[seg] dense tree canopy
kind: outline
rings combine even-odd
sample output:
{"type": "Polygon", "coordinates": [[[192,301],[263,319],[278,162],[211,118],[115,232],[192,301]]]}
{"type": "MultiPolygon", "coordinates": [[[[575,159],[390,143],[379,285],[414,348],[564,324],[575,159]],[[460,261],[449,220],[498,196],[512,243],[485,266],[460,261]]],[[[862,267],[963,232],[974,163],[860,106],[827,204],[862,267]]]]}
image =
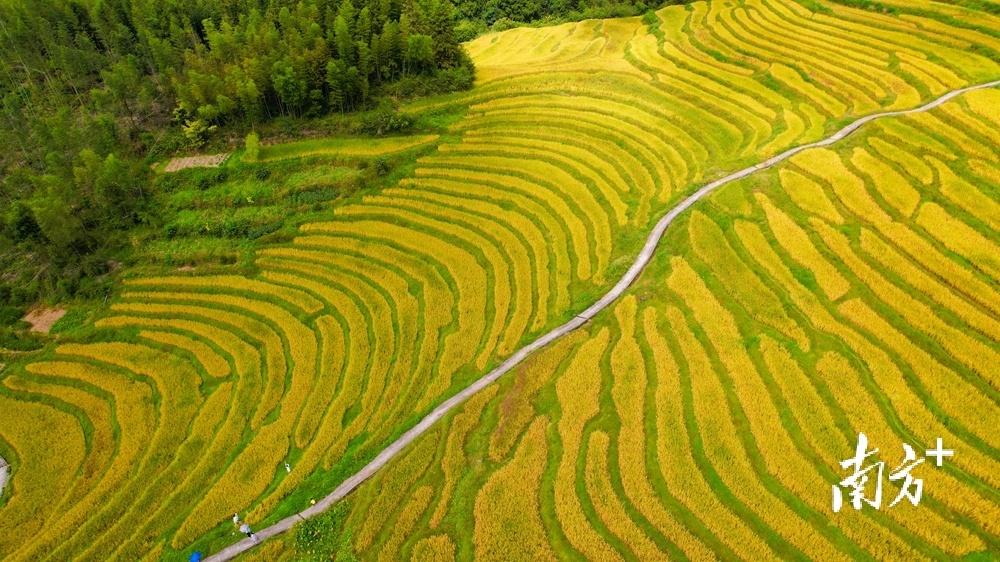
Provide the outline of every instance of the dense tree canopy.
{"type": "Polygon", "coordinates": [[[664,4],[681,3],[691,0],[456,0],[455,3],[460,21],[457,27],[460,40],[470,39],[475,35],[488,29],[501,30],[523,23],[539,21],[545,23],[593,18],[627,16],[641,14],[648,10],[664,4]]]}
{"type": "Polygon", "coordinates": [[[183,51],[183,62],[170,69],[170,78],[182,117],[210,122],[237,117],[254,120],[277,114],[318,114],[326,110],[347,111],[364,104],[377,86],[412,74],[430,74],[458,69],[468,74],[468,65],[453,35],[453,9],[447,0],[372,0],[355,6],[352,0],[337,2],[317,0],[289,5],[273,5],[263,11],[256,6],[218,23],[206,19],[200,33],[204,38],[183,51]]]}

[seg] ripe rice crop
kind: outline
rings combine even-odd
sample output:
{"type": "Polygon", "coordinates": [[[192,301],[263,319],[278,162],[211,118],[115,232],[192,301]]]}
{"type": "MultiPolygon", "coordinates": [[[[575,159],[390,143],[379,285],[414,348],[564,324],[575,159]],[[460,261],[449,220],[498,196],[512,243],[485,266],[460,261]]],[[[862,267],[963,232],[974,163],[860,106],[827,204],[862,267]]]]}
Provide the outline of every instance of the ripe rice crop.
{"type": "Polygon", "coordinates": [[[944,280],[935,277],[918,267],[887,244],[869,230],[865,229],[861,233],[861,247],[871,259],[877,260],[883,268],[901,277],[910,285],[942,306],[956,313],[962,320],[995,340],[1000,338],[1000,324],[979,308],[951,290],[944,280]]]}
{"type": "MultiPolygon", "coordinates": [[[[496,445],[527,436],[502,420],[551,415],[559,455],[519,469],[541,471],[538,507],[521,507],[521,516],[530,520],[540,508],[547,542],[579,555],[607,559],[629,556],[658,557],[665,552],[754,554],[760,558],[794,554],[817,558],[849,558],[859,553],[886,558],[952,557],[988,548],[993,528],[987,490],[995,480],[988,452],[994,441],[978,420],[991,418],[990,398],[960,399],[980,391],[968,383],[993,357],[987,338],[999,328],[979,304],[996,300],[982,276],[925,234],[918,205],[930,188],[955,191],[969,168],[922,158],[938,150],[915,123],[903,144],[896,125],[882,125],[857,148],[810,150],[779,170],[773,185],[756,184],[756,195],[691,214],[668,266],[648,271],[639,288],[589,329],[588,337],[547,351],[523,368],[534,374],[530,390],[513,378],[511,399],[489,400],[474,430],[464,425],[455,435],[466,436],[466,451],[447,457],[485,474],[462,482],[502,503],[494,484],[499,468],[480,463],[487,455],[508,468],[514,462],[496,445]],[[886,460],[896,460],[898,443],[934,434],[961,445],[969,458],[953,460],[958,470],[927,474],[927,485],[957,491],[911,510],[896,509],[833,522],[824,490],[837,478],[836,460],[845,456],[858,430],[885,445],[886,460]],[[885,152],[902,144],[908,151],[887,162],[885,152]],[[958,293],[949,281],[953,273],[964,281],[958,293]],[[869,223],[857,231],[850,226],[861,218],[869,223]],[[527,409],[523,393],[537,396],[527,409]],[[726,220],[730,208],[742,218],[726,220]],[[666,283],[655,274],[668,269],[666,283]],[[961,320],[976,329],[966,334],[961,320]]],[[[471,507],[452,493],[435,510],[448,516],[434,525],[461,548],[473,548],[450,526],[481,521],[471,507]]],[[[939,206],[953,221],[964,222],[976,214],[939,206]]],[[[475,538],[499,542],[500,532],[475,538]]],[[[979,239],[971,239],[969,251],[981,251],[979,239]]]]}
{"type": "MultiPolygon", "coordinates": [[[[829,332],[849,346],[859,357],[875,383],[886,395],[891,396],[895,410],[908,426],[918,433],[951,433],[939,420],[935,420],[927,406],[907,383],[902,373],[885,352],[850,327],[839,322],[802,287],[796,287],[792,274],[784,267],[759,230],[754,226],[744,223],[738,228],[741,239],[753,252],[756,260],[773,276],[780,279],[788,286],[795,305],[809,315],[818,329],[829,332]]],[[[855,386],[847,386],[854,380],[851,375],[839,374],[838,369],[844,373],[853,373],[858,368],[848,363],[839,363],[837,368],[830,368],[825,376],[831,383],[828,388],[839,396],[838,402],[848,415],[855,419],[853,427],[863,427],[867,419],[881,419],[874,397],[865,397],[866,391],[861,381],[854,382],[855,386]],[[871,410],[854,412],[852,408],[865,406],[870,400],[871,410]]],[[[972,465],[981,463],[992,464],[986,457],[969,451],[975,459],[970,466],[961,461],[965,470],[972,469],[972,465]]],[[[981,479],[988,473],[978,469],[974,469],[981,479]]],[[[864,378],[863,372],[857,376],[864,378]]]]}
{"type": "Polygon", "coordinates": [[[849,247],[845,238],[828,227],[817,223],[816,228],[828,245],[862,282],[876,295],[909,323],[912,327],[923,331],[938,342],[956,359],[964,363],[988,381],[995,377],[990,366],[1000,361],[1000,356],[988,346],[947,324],[930,308],[917,301],[873,270],[855,255],[849,247]]]}
{"type": "Polygon", "coordinates": [[[835,224],[843,224],[843,219],[825,193],[820,185],[803,175],[787,169],[781,169],[779,175],[781,184],[787,194],[799,207],[804,212],[819,216],[835,224]]]}
{"type": "Polygon", "coordinates": [[[493,286],[491,305],[496,319],[485,343],[490,349],[497,348],[503,354],[510,353],[517,337],[524,333],[533,310],[532,279],[530,259],[524,251],[517,252],[519,244],[508,238],[513,236],[508,232],[498,233],[494,230],[491,237],[464,227],[455,216],[447,217],[433,213],[437,209],[433,205],[425,203],[410,203],[406,200],[398,201],[391,205],[379,206],[379,198],[366,199],[364,208],[350,208],[343,211],[345,216],[379,216],[426,231],[436,239],[447,241],[447,246],[466,251],[470,255],[476,256],[479,268],[483,270],[493,286]]]}
{"type": "Polygon", "coordinates": [[[990,297],[994,292],[983,280],[967,267],[951,258],[937,247],[932,241],[916,232],[907,225],[896,223],[879,225],[879,232],[884,239],[891,240],[911,259],[939,275],[948,279],[950,284],[954,290],[975,301],[977,305],[1000,313],[1000,302],[990,297]]]}
{"type": "Polygon", "coordinates": [[[891,217],[870,194],[863,180],[847,167],[841,156],[829,149],[818,149],[800,153],[791,160],[800,170],[807,170],[829,182],[833,193],[839,202],[856,215],[870,222],[881,223],[891,222],[891,217]]]}
{"type": "Polygon", "coordinates": [[[995,279],[1000,275],[1000,249],[997,244],[984,236],[968,225],[952,216],[940,206],[934,203],[924,203],[918,212],[916,218],[916,223],[927,231],[931,237],[939,241],[946,247],[966,259],[975,267],[983,271],[995,279]]]}
{"type": "Polygon", "coordinates": [[[391,137],[375,140],[368,138],[325,138],[261,146],[258,160],[263,162],[295,158],[322,156],[342,158],[368,158],[396,153],[431,143],[438,139],[437,135],[420,135],[416,136],[391,137]]]}
{"type": "Polygon", "coordinates": [[[953,146],[961,154],[987,159],[995,159],[994,152],[975,135],[968,127],[954,121],[951,117],[936,113],[921,113],[909,117],[908,121],[926,131],[934,131],[938,136],[946,138],[948,143],[953,146]]]}
{"type": "MultiPolygon", "coordinates": [[[[86,454],[84,436],[79,423],[71,415],[40,402],[27,403],[0,394],[0,407],[7,413],[17,410],[19,414],[3,424],[0,434],[5,445],[17,453],[23,464],[14,475],[26,491],[10,497],[4,504],[5,524],[14,525],[32,534],[44,530],[39,516],[49,516],[59,500],[55,495],[59,489],[70,489],[73,485],[78,468],[84,464],[86,454]],[[28,455],[33,450],[43,450],[45,454],[28,455]],[[39,427],[49,428],[45,434],[38,431],[39,427]],[[61,486],[55,489],[49,486],[61,486]]],[[[0,542],[5,552],[13,552],[23,545],[23,536],[0,536],[0,542]]]]}
{"type": "Polygon", "coordinates": [[[560,365],[572,350],[576,341],[573,337],[562,340],[545,353],[532,358],[521,368],[514,373],[515,381],[509,390],[503,395],[496,429],[490,434],[489,455],[491,459],[498,462],[508,455],[511,449],[535,416],[535,407],[530,401],[546,381],[545,377],[536,375],[538,372],[551,373],[556,372],[560,365]]]}
{"type": "Polygon", "coordinates": [[[511,460],[493,474],[476,496],[475,507],[475,528],[473,540],[476,559],[502,561],[514,559],[556,560],[548,544],[541,519],[537,492],[547,451],[545,436],[546,419],[538,416],[525,432],[511,460]]]}
{"type": "Polygon", "coordinates": [[[943,107],[941,111],[941,118],[947,120],[953,126],[957,127],[972,140],[972,144],[978,145],[976,152],[988,158],[990,154],[994,159],[998,156],[995,147],[1000,140],[1000,134],[996,130],[996,126],[1000,119],[995,109],[989,107],[991,105],[997,103],[1000,99],[995,93],[986,92],[986,95],[969,95],[967,102],[972,111],[954,104],[943,107]]]}
{"type": "Polygon", "coordinates": [[[455,556],[455,547],[448,535],[438,535],[422,539],[415,544],[412,554],[413,559],[418,560],[424,560],[428,562],[450,562],[454,560],[455,556]]]}
{"type": "Polygon", "coordinates": [[[609,480],[611,476],[608,464],[608,435],[602,432],[596,431],[590,434],[585,465],[585,481],[588,498],[593,505],[597,515],[610,532],[621,539],[625,548],[643,560],[657,559],[664,555],[627,514],[614,491],[609,480]]]}
{"type": "MultiPolygon", "coordinates": [[[[376,536],[386,523],[395,515],[393,507],[397,505],[400,497],[407,493],[429,465],[428,460],[433,457],[433,451],[435,444],[433,440],[426,440],[420,445],[411,449],[399,460],[411,470],[394,474],[384,474],[375,481],[380,483],[378,494],[369,502],[364,502],[368,512],[362,521],[356,522],[355,547],[361,550],[366,549],[375,540],[376,536]]],[[[436,430],[430,434],[436,435],[440,432],[436,430]]]]}
{"type": "Polygon", "coordinates": [[[151,277],[138,279],[129,283],[129,287],[153,288],[160,290],[176,287],[183,288],[190,292],[212,292],[217,293],[233,291],[256,295],[260,295],[265,299],[273,299],[295,307],[300,311],[309,314],[317,312],[323,306],[317,300],[306,293],[288,287],[276,286],[265,282],[248,279],[236,276],[209,276],[207,277],[175,277],[165,278],[151,277]]]}
{"type": "MultiPolygon", "coordinates": [[[[478,68],[473,90],[401,103],[404,114],[447,109],[449,134],[365,139],[316,139],[261,148],[261,158],[281,167],[393,155],[403,180],[323,203],[326,217],[252,251],[252,266],[209,275],[131,272],[85,340],[69,338],[0,370],[0,453],[13,465],[13,478],[0,501],[0,559],[24,560],[184,558],[191,550],[213,551],[235,537],[229,520],[235,511],[258,529],[319,499],[446,397],[603,294],[636,254],[647,226],[700,185],[797,145],[818,140],[862,113],[916,107],[938,92],[1000,77],[994,17],[977,5],[881,0],[899,14],[863,10],[825,1],[751,0],[669,6],[649,15],[488,33],[466,44],[478,68]]],[[[929,113],[879,120],[840,144],[807,152],[718,192],[672,225],[651,266],[622,300],[473,398],[352,494],[344,524],[344,555],[366,559],[591,559],[956,558],[997,547],[996,386],[998,210],[996,198],[998,93],[988,90],[964,95],[929,113]],[[911,510],[830,514],[827,494],[858,431],[865,431],[893,461],[901,441],[922,449],[938,436],[960,452],[941,469],[924,471],[927,501],[911,510]]],[[[295,172],[282,189],[262,181],[251,192],[281,194],[320,177],[295,172]]],[[[287,543],[267,542],[258,559],[295,559],[287,543]]],[[[232,255],[252,248],[221,245],[212,253],[232,255]]],[[[148,265],[162,247],[138,248],[148,265]]],[[[197,197],[233,197],[229,186],[197,197]]]]}
{"type": "Polygon", "coordinates": [[[142,331],[139,335],[145,339],[166,345],[181,350],[185,350],[191,353],[198,359],[198,363],[205,369],[209,376],[216,377],[224,377],[230,373],[228,362],[207,344],[185,336],[168,332],[152,331],[142,331]]]}
{"type": "Polygon", "coordinates": [[[955,161],[958,157],[950,147],[930,135],[926,131],[904,119],[896,120],[882,120],[873,125],[873,129],[878,132],[878,136],[872,138],[879,138],[894,145],[906,147],[908,149],[930,154],[948,161],[955,161]]]}
{"type": "MultiPolygon", "coordinates": [[[[759,529],[765,529],[780,536],[777,543],[783,548],[803,548],[807,541],[801,535],[805,532],[798,517],[767,490],[761,483],[759,476],[755,475],[750,460],[737,437],[737,431],[729,411],[720,412],[719,406],[726,403],[723,388],[715,376],[695,376],[694,373],[712,373],[710,358],[686,325],[685,320],[677,313],[670,316],[672,329],[684,351],[683,358],[692,374],[691,381],[691,391],[694,402],[694,417],[699,428],[699,440],[704,443],[707,462],[714,467],[726,467],[719,476],[723,477],[712,486],[714,492],[723,498],[726,504],[745,513],[746,506],[750,504],[761,517],[752,523],[759,529]]],[[[831,554],[829,543],[817,541],[813,535],[812,550],[831,554]]]]}
{"type": "Polygon", "coordinates": [[[888,202],[898,212],[907,217],[911,216],[920,202],[921,197],[918,191],[910,185],[908,181],[891,167],[882,162],[863,149],[856,149],[851,156],[851,162],[857,169],[870,178],[874,185],[876,192],[888,202]]]}
{"type": "Polygon", "coordinates": [[[473,397],[464,407],[462,411],[453,418],[449,428],[449,433],[441,463],[441,468],[444,479],[435,509],[432,514],[430,524],[432,528],[437,527],[440,523],[450,505],[450,500],[458,480],[462,475],[460,471],[467,459],[465,451],[467,434],[479,420],[486,403],[490,401],[495,394],[495,386],[473,397]]]}
{"type": "MultiPolygon", "coordinates": [[[[749,526],[747,522],[736,515],[710,487],[691,454],[691,442],[685,427],[679,366],[668,348],[668,342],[657,324],[658,311],[648,307],[644,312],[643,324],[645,340],[652,354],[657,382],[656,397],[657,425],[660,429],[656,449],[659,459],[672,459],[672,462],[660,463],[660,469],[671,493],[675,495],[681,504],[691,511],[726,548],[743,551],[764,557],[773,556],[773,552],[749,526]]],[[[679,314],[675,309],[668,312],[675,317],[679,314]]]]}
{"type": "Polygon", "coordinates": [[[768,225],[782,248],[804,267],[814,274],[817,281],[828,298],[836,300],[849,290],[849,284],[826,258],[822,256],[810,240],[804,230],[793,222],[789,217],[771,203],[765,195],[759,193],[757,200],[767,215],[768,225]]]}
{"type": "Polygon", "coordinates": [[[234,333],[222,330],[212,325],[190,320],[153,318],[119,315],[113,315],[98,321],[95,326],[107,328],[120,328],[134,326],[147,329],[139,333],[148,335],[153,328],[156,334],[174,334],[173,330],[183,333],[191,334],[190,341],[219,347],[232,359],[235,374],[242,378],[252,378],[258,368],[259,357],[256,351],[234,333]]]}
{"type": "MultiPolygon", "coordinates": [[[[524,258],[520,256],[526,255],[532,271],[532,279],[530,283],[517,283],[531,288],[534,310],[531,329],[539,329],[549,315],[550,292],[552,283],[550,261],[555,257],[543,242],[544,237],[535,222],[527,217],[513,213],[508,213],[510,226],[486,225],[485,227],[501,245],[508,248],[508,253],[519,247],[522,253],[517,256],[519,262],[524,258]]],[[[430,192],[423,191],[417,201],[429,201],[440,206],[438,213],[442,216],[450,213],[467,219],[469,223],[490,216],[494,216],[503,210],[500,206],[487,202],[430,192]]],[[[411,193],[404,190],[389,190],[388,194],[395,196],[400,203],[408,203],[411,193]]],[[[568,273],[568,267],[555,274],[563,279],[568,273]]],[[[562,301],[560,305],[565,306],[566,302],[562,301]]]]}
{"type": "Polygon", "coordinates": [[[840,312],[869,333],[878,333],[888,348],[900,355],[923,383],[929,394],[942,408],[971,431],[994,446],[1000,443],[1000,439],[989,428],[993,425],[988,420],[994,419],[997,414],[997,406],[963,380],[958,375],[935,360],[889,324],[868,306],[858,300],[852,300],[840,305],[840,312]]]}
{"type": "Polygon", "coordinates": [[[1000,204],[984,193],[979,187],[956,174],[953,170],[938,160],[931,159],[939,180],[939,189],[948,199],[963,210],[993,229],[1000,229],[1000,204]]]}
{"type": "MultiPolygon", "coordinates": [[[[391,240],[403,250],[423,254],[433,247],[433,261],[441,263],[457,286],[459,325],[465,327],[444,340],[446,348],[441,358],[442,368],[450,371],[468,360],[468,355],[479,347],[479,338],[487,335],[482,332],[485,327],[487,315],[487,295],[492,294],[487,283],[487,274],[477,262],[474,256],[466,250],[419,231],[408,230],[398,225],[367,219],[358,219],[350,222],[337,222],[316,224],[304,228],[305,232],[320,233],[326,235],[347,234],[358,228],[380,234],[379,238],[391,240]]],[[[482,351],[477,359],[477,365],[484,365],[487,351],[482,351]]],[[[451,314],[451,311],[439,310],[436,314],[451,314]]],[[[496,329],[491,327],[496,338],[496,329]]]]}
{"type": "MultiPolygon", "coordinates": [[[[611,354],[612,369],[620,375],[615,377],[612,392],[616,410],[622,425],[618,437],[619,441],[618,458],[604,459],[607,454],[607,436],[602,433],[593,433],[591,439],[592,448],[598,440],[598,445],[594,450],[594,462],[587,465],[595,469],[595,478],[608,471],[606,465],[602,471],[595,463],[617,463],[625,496],[622,500],[631,503],[637,511],[687,555],[693,558],[711,557],[710,551],[665,510],[648,478],[647,469],[643,453],[647,443],[644,424],[646,408],[644,403],[645,367],[640,348],[635,338],[636,320],[636,303],[634,298],[626,298],[616,310],[617,321],[623,331],[611,354]],[[596,449],[604,449],[600,454],[596,449]]],[[[645,554],[651,554],[657,551],[658,546],[650,544],[644,537],[636,540],[636,547],[641,546],[645,554]]],[[[619,514],[610,517],[625,519],[619,514]]],[[[640,536],[634,528],[630,533],[640,536]]],[[[605,486],[607,482],[600,482],[599,486],[605,486]]]]}
{"type": "Polygon", "coordinates": [[[587,557],[605,560],[617,560],[621,557],[606,544],[605,540],[587,520],[581,498],[577,495],[575,483],[576,456],[582,451],[583,427],[588,420],[597,414],[600,383],[598,363],[606,348],[610,333],[604,329],[597,337],[580,346],[556,384],[556,392],[563,409],[557,426],[563,451],[555,478],[555,510],[560,524],[573,547],[587,557]]]}
{"type": "Polygon", "coordinates": [[[934,180],[934,172],[925,160],[909,151],[906,147],[897,145],[879,136],[872,136],[867,139],[868,144],[877,152],[878,157],[884,161],[887,160],[895,163],[904,170],[907,175],[919,179],[923,185],[930,185],[934,180]]]}
{"type": "Polygon", "coordinates": [[[727,285],[728,293],[747,310],[751,310],[757,320],[771,326],[797,342],[802,349],[808,350],[811,344],[800,326],[787,316],[779,299],[738,257],[724,239],[722,230],[705,215],[696,211],[691,217],[689,222],[690,242],[695,254],[711,268],[719,280],[740,279],[739,283],[727,285]]]}
{"type": "Polygon", "coordinates": [[[390,536],[385,542],[385,548],[378,560],[394,561],[393,555],[399,548],[407,536],[415,522],[427,508],[434,490],[429,486],[425,485],[416,490],[400,512],[394,523],[390,536]]]}

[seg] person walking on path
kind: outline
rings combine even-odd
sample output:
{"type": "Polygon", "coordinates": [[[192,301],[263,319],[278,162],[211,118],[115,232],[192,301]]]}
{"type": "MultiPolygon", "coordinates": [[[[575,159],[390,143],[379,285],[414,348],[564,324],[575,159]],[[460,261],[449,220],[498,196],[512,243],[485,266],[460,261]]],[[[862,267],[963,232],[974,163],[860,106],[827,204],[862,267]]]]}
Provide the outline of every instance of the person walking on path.
{"type": "Polygon", "coordinates": [[[248,523],[243,523],[240,528],[240,531],[243,533],[255,543],[259,540],[253,532],[251,528],[248,523]]]}
{"type": "Polygon", "coordinates": [[[234,513],[232,520],[234,524],[235,525],[239,526],[241,522],[238,513],[234,513]]]}

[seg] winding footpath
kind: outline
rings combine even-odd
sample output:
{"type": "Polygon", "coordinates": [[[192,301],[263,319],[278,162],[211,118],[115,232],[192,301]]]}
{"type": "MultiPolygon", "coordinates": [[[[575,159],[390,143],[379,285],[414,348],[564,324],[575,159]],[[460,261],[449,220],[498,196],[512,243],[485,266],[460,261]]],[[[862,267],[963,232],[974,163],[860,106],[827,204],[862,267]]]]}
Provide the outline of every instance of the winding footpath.
{"type": "Polygon", "coordinates": [[[324,512],[374,474],[448,413],[512,369],[532,353],[580,327],[619,298],[634,282],[652,258],[658,244],[669,225],[681,214],[697,202],[722,186],[778,164],[805,150],[832,145],[848,136],[864,125],[878,119],[929,111],[956,97],[971,91],[1000,86],[999,80],[951,91],[922,106],[913,109],[878,113],[859,118],[825,139],[789,149],[760,163],[725,176],[702,187],[674,207],[655,224],[642,249],[626,273],[605,295],[578,315],[523,347],[494,369],[439,405],[413,427],[384,449],[362,469],[347,479],[325,498],[306,509],[257,532],[258,542],[244,539],[207,558],[205,562],[219,562],[229,560],[257,545],[261,541],[289,530],[297,523],[324,512]]]}

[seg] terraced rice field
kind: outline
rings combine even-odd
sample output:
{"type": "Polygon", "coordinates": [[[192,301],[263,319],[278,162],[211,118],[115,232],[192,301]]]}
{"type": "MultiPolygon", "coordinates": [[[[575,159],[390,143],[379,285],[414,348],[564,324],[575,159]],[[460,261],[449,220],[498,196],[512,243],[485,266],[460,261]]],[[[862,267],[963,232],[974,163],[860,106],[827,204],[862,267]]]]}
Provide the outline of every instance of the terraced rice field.
{"type": "MultiPolygon", "coordinates": [[[[634,560],[728,558],[948,560],[1000,548],[997,438],[1000,324],[995,259],[999,218],[994,176],[999,154],[987,137],[1000,126],[1000,91],[982,89],[923,115],[878,122],[841,146],[804,151],[780,167],[723,188],[673,229],[654,262],[631,292],[585,328],[535,355],[505,380],[481,393],[354,494],[346,525],[355,551],[366,560],[534,560],[557,559],[634,560]],[[925,480],[921,505],[831,513],[830,488],[844,477],[837,462],[851,455],[858,431],[867,433],[891,468],[903,457],[903,441],[923,451],[940,435],[957,454],[940,469],[924,464],[913,475],[925,480]],[[969,127],[941,132],[942,123],[959,121],[969,127]],[[891,153],[895,161],[874,157],[880,151],[891,153]],[[980,147],[970,155],[962,145],[980,147]]],[[[884,492],[891,500],[899,490],[894,483],[884,492]]]]}
{"type": "MultiPolygon", "coordinates": [[[[323,495],[438,403],[545,329],[581,310],[626,268],[652,221],[704,181],[822,136],[854,115],[915,106],[950,89],[1000,77],[1000,40],[975,26],[997,26],[988,14],[973,20],[878,16],[834,5],[816,14],[789,0],[747,0],[664,8],[654,21],[605,20],[488,35],[467,45],[481,73],[471,93],[415,104],[414,111],[448,103],[469,106],[455,134],[398,186],[334,208],[328,221],[305,225],[295,241],[258,252],[259,275],[134,278],[122,288],[94,341],[62,344],[39,361],[9,367],[0,377],[0,426],[0,454],[14,469],[0,507],[0,557],[15,560],[181,557],[195,547],[213,551],[233,540],[232,513],[261,527],[323,495]]],[[[931,114],[883,124],[851,150],[806,152],[771,176],[728,188],[675,232],[639,290],[587,330],[540,353],[515,375],[474,399],[358,493],[352,504],[353,548],[365,558],[449,557],[646,559],[651,556],[799,557],[944,556],[997,547],[996,438],[984,420],[996,419],[997,302],[996,192],[977,188],[996,179],[997,93],[984,91],[931,114]],[[925,472],[929,497],[918,510],[845,516],[828,526],[829,483],[857,428],[888,448],[904,439],[922,446],[938,435],[962,447],[951,468],[925,472]]]]}
{"type": "Polygon", "coordinates": [[[415,136],[389,137],[381,139],[363,138],[323,138],[266,145],[261,147],[258,160],[263,162],[304,157],[327,156],[347,159],[373,157],[389,155],[408,150],[437,141],[437,135],[417,135],[415,136]]]}

